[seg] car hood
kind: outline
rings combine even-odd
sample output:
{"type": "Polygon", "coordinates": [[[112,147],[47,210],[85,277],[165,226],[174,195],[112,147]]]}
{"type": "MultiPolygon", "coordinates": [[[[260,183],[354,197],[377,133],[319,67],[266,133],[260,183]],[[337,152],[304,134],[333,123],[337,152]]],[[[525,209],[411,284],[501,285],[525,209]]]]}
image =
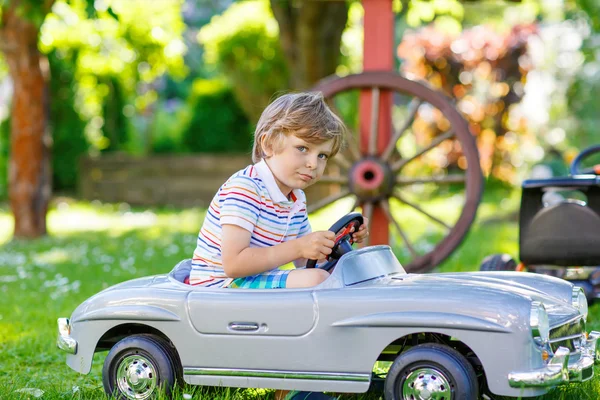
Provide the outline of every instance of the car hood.
{"type": "Polygon", "coordinates": [[[559,325],[579,315],[577,309],[564,300],[564,293],[566,288],[570,292],[571,285],[565,282],[566,286],[558,282],[546,282],[544,278],[532,280],[536,285],[521,282],[522,277],[518,276],[512,280],[510,275],[501,277],[497,274],[479,273],[454,273],[452,274],[416,274],[398,275],[376,282],[375,286],[401,287],[405,290],[412,290],[423,293],[423,297],[432,297],[447,301],[454,299],[470,306],[474,309],[487,308],[504,308],[507,312],[511,304],[519,304],[522,308],[525,302],[528,308],[531,301],[538,301],[543,303],[549,316],[551,326],[559,325]],[[554,288],[557,293],[547,293],[548,288],[554,288]]]}

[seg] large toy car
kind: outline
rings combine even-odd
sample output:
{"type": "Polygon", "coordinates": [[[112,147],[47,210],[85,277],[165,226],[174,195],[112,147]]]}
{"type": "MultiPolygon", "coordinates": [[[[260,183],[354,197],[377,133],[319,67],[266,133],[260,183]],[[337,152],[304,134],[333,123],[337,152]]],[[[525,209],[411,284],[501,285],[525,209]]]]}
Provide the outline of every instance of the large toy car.
{"type": "Polygon", "coordinates": [[[519,226],[520,262],[518,263],[507,254],[497,254],[486,257],[479,268],[483,271],[494,271],[525,270],[554,276],[568,280],[583,288],[589,301],[600,296],[600,227],[600,156],[600,145],[595,145],[584,150],[574,159],[570,167],[570,175],[565,177],[553,177],[541,179],[531,179],[523,181],[519,226]]]}
{"type": "Polygon", "coordinates": [[[378,360],[392,361],[384,385],[385,399],[477,399],[480,394],[527,397],[543,394],[556,385],[587,380],[593,376],[593,365],[600,355],[597,345],[599,332],[586,333],[587,301],[581,289],[562,279],[536,274],[509,272],[424,274],[407,274],[388,246],[374,246],[353,250],[348,226],[360,224],[361,215],[350,214],[335,224],[332,230],[338,233],[331,259],[323,267],[331,271],[330,277],[319,286],[302,289],[273,289],[265,290],[194,287],[184,283],[191,267],[190,260],[181,261],[169,274],[136,279],[110,287],[82,303],[69,318],[58,319],[58,347],[67,352],[67,365],[83,374],[90,372],[94,351],[109,350],[103,369],[103,382],[107,394],[124,399],[147,399],[162,387],[168,390],[183,380],[188,384],[343,392],[366,392],[371,384],[373,367],[378,360]]]}

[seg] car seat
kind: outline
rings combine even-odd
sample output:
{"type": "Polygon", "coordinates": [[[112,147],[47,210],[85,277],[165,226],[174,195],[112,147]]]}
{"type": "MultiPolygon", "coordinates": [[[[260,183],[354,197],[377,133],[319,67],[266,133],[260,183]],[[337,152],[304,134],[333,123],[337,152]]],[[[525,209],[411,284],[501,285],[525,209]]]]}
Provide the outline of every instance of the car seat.
{"type": "Polygon", "coordinates": [[[520,244],[520,260],[526,264],[546,264],[564,266],[600,265],[600,185],[596,176],[590,175],[579,175],[570,177],[528,180],[523,183],[519,226],[520,244]],[[568,198],[561,201],[555,201],[550,204],[544,201],[544,194],[556,192],[567,191],[582,193],[585,197],[585,201],[568,198]]]}
{"type": "Polygon", "coordinates": [[[182,283],[189,284],[189,277],[192,267],[192,259],[184,259],[175,266],[172,270],[170,274],[172,277],[182,283]]]}

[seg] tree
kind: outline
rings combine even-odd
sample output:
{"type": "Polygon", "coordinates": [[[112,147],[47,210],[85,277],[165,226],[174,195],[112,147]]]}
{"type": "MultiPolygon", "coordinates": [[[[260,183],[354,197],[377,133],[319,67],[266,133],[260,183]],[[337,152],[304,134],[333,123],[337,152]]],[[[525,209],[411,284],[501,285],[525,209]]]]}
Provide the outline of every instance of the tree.
{"type": "Polygon", "coordinates": [[[54,0],[0,0],[0,49],[4,54],[14,86],[14,92],[11,113],[11,144],[9,164],[9,200],[15,223],[14,228],[14,238],[35,238],[46,234],[46,215],[51,193],[50,138],[47,126],[48,110],[47,81],[41,66],[45,61],[38,49],[39,30],[45,16],[52,7],[54,0]]]}
{"type": "Polygon", "coordinates": [[[266,0],[235,2],[223,13],[212,18],[210,22],[199,31],[198,39],[203,47],[206,64],[225,74],[230,82],[239,103],[250,120],[255,123],[266,105],[273,99],[273,95],[289,89],[304,90],[309,88],[320,79],[335,72],[341,57],[340,47],[342,34],[348,18],[348,6],[345,1],[302,1],[274,0],[270,3],[266,0]]]}
{"type": "Polygon", "coordinates": [[[340,50],[341,39],[348,17],[348,4],[344,1],[305,1],[283,0],[270,0],[273,13],[279,24],[280,40],[290,71],[290,87],[294,89],[305,89],[309,88],[322,78],[335,73],[340,57],[340,50]]]}

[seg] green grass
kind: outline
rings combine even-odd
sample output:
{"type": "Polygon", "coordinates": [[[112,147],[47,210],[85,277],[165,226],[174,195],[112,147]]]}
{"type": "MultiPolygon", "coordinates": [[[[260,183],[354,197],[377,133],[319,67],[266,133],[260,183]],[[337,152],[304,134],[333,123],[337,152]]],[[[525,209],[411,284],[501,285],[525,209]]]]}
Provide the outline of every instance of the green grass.
{"type": "MultiPolygon", "coordinates": [[[[42,390],[42,399],[103,399],[101,369],[105,354],[96,354],[92,371],[87,375],[77,374],[65,365],[65,354],[55,348],[56,317],[69,315],[79,303],[104,288],[131,278],[167,272],[181,259],[190,257],[195,245],[195,238],[205,212],[201,209],[178,209],[132,210],[128,206],[81,203],[66,199],[56,199],[48,217],[50,236],[35,241],[11,241],[12,221],[6,207],[0,209],[0,388],[0,399],[33,399],[42,390]]],[[[500,198],[505,198],[502,208],[508,212],[519,205],[515,193],[494,193],[484,199],[476,222],[463,244],[438,270],[443,271],[461,271],[476,270],[483,257],[497,251],[517,255],[517,227],[514,221],[485,222],[499,214],[500,198]]],[[[272,390],[203,388],[187,386],[174,397],[181,399],[188,397],[214,399],[254,399],[273,398],[272,390]]],[[[542,398],[547,399],[595,399],[600,397],[600,380],[596,378],[583,384],[560,387],[542,398]]],[[[324,229],[346,212],[349,205],[342,203],[311,217],[313,229],[324,229]]],[[[591,305],[588,329],[600,330],[600,304],[591,305]]],[[[342,399],[378,399],[380,394],[342,395],[342,399]]],[[[430,204],[433,210],[451,213],[444,202],[430,204]]],[[[402,222],[414,227],[417,220],[403,214],[402,222]]],[[[401,244],[395,244],[394,249],[400,256],[403,250],[401,244]]],[[[420,232],[426,238],[428,232],[420,232]]],[[[413,237],[419,242],[419,234],[413,237]]]]}

